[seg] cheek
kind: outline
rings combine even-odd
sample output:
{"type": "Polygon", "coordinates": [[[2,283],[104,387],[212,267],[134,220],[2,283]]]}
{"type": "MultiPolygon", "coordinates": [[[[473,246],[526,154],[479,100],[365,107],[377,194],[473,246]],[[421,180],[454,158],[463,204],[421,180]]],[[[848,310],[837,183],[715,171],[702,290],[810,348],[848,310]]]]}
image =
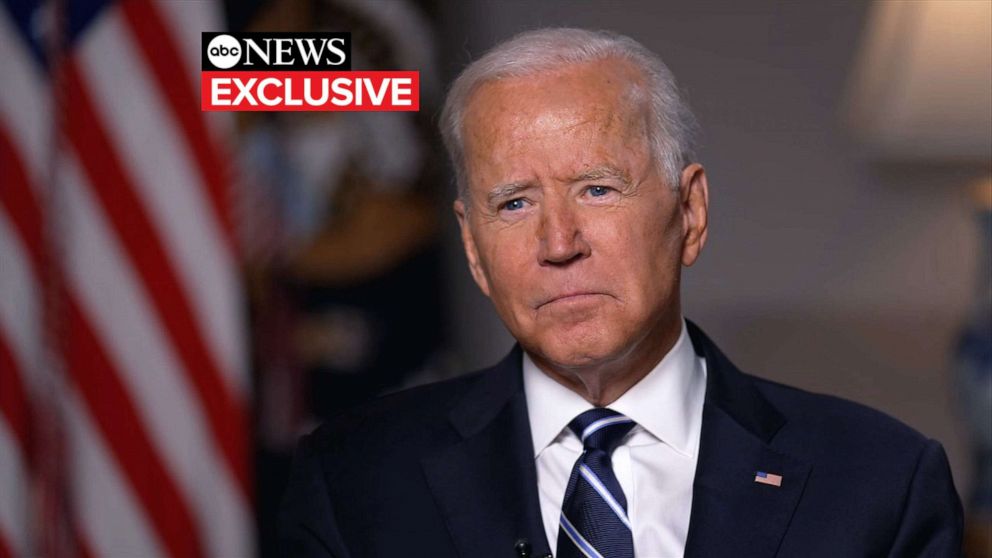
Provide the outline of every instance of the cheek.
{"type": "Polygon", "coordinates": [[[614,220],[600,230],[602,242],[601,247],[608,261],[605,271],[614,285],[623,285],[629,290],[627,296],[644,304],[643,298],[657,296],[658,289],[667,289],[677,271],[681,258],[680,226],[671,217],[656,211],[641,215],[636,218],[622,218],[614,220]]]}
{"type": "Polygon", "coordinates": [[[638,227],[633,231],[638,235],[638,239],[644,251],[651,252],[657,257],[661,257],[666,261],[671,259],[679,260],[681,256],[682,221],[676,206],[666,204],[651,211],[646,211],[639,222],[643,225],[638,227]]]}
{"type": "Polygon", "coordinates": [[[482,257],[483,267],[488,279],[494,304],[498,307],[508,307],[513,301],[513,297],[520,298],[523,293],[527,292],[528,281],[526,277],[526,270],[530,269],[528,251],[528,246],[523,239],[515,239],[510,235],[486,246],[482,257]]]}

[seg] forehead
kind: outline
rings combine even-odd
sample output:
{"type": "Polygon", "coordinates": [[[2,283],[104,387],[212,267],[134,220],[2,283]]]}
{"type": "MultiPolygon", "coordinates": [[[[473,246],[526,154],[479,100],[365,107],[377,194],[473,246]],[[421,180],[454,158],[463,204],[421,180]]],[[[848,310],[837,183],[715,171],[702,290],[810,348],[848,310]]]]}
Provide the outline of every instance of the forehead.
{"type": "Polygon", "coordinates": [[[483,84],[472,94],[465,113],[463,132],[466,160],[470,176],[483,167],[498,163],[502,166],[538,151],[545,155],[553,149],[555,157],[550,163],[600,157],[611,158],[618,151],[629,151],[644,144],[647,112],[637,84],[642,78],[628,62],[615,60],[602,60],[569,66],[562,69],[525,76],[505,78],[483,84]]]}

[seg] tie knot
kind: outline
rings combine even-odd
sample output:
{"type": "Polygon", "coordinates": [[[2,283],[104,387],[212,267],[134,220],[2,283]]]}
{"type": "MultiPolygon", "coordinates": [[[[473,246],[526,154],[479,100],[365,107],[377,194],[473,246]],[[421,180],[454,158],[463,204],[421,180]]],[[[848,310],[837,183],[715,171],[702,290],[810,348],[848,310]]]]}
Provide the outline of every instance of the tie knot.
{"type": "Polygon", "coordinates": [[[569,423],[569,428],[578,436],[586,450],[602,450],[609,456],[635,424],[633,420],[615,411],[605,408],[596,408],[583,412],[569,423]]]}

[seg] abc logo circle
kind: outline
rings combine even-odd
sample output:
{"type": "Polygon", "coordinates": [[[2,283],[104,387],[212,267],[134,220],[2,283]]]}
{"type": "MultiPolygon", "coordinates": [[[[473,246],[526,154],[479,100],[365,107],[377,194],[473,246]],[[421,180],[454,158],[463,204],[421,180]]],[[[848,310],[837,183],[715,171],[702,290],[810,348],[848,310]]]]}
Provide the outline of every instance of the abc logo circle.
{"type": "Polygon", "coordinates": [[[237,39],[229,35],[223,34],[215,37],[208,43],[207,53],[209,61],[216,67],[220,69],[228,69],[234,66],[240,61],[242,49],[237,39]]]}

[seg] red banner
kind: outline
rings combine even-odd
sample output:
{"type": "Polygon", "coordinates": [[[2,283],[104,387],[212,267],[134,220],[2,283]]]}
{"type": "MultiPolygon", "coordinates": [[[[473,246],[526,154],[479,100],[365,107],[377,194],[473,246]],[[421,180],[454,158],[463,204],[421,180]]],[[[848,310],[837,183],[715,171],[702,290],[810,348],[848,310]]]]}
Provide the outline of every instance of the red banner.
{"type": "Polygon", "coordinates": [[[413,71],[271,72],[203,71],[201,75],[201,107],[203,111],[419,111],[419,71],[413,71]]]}

